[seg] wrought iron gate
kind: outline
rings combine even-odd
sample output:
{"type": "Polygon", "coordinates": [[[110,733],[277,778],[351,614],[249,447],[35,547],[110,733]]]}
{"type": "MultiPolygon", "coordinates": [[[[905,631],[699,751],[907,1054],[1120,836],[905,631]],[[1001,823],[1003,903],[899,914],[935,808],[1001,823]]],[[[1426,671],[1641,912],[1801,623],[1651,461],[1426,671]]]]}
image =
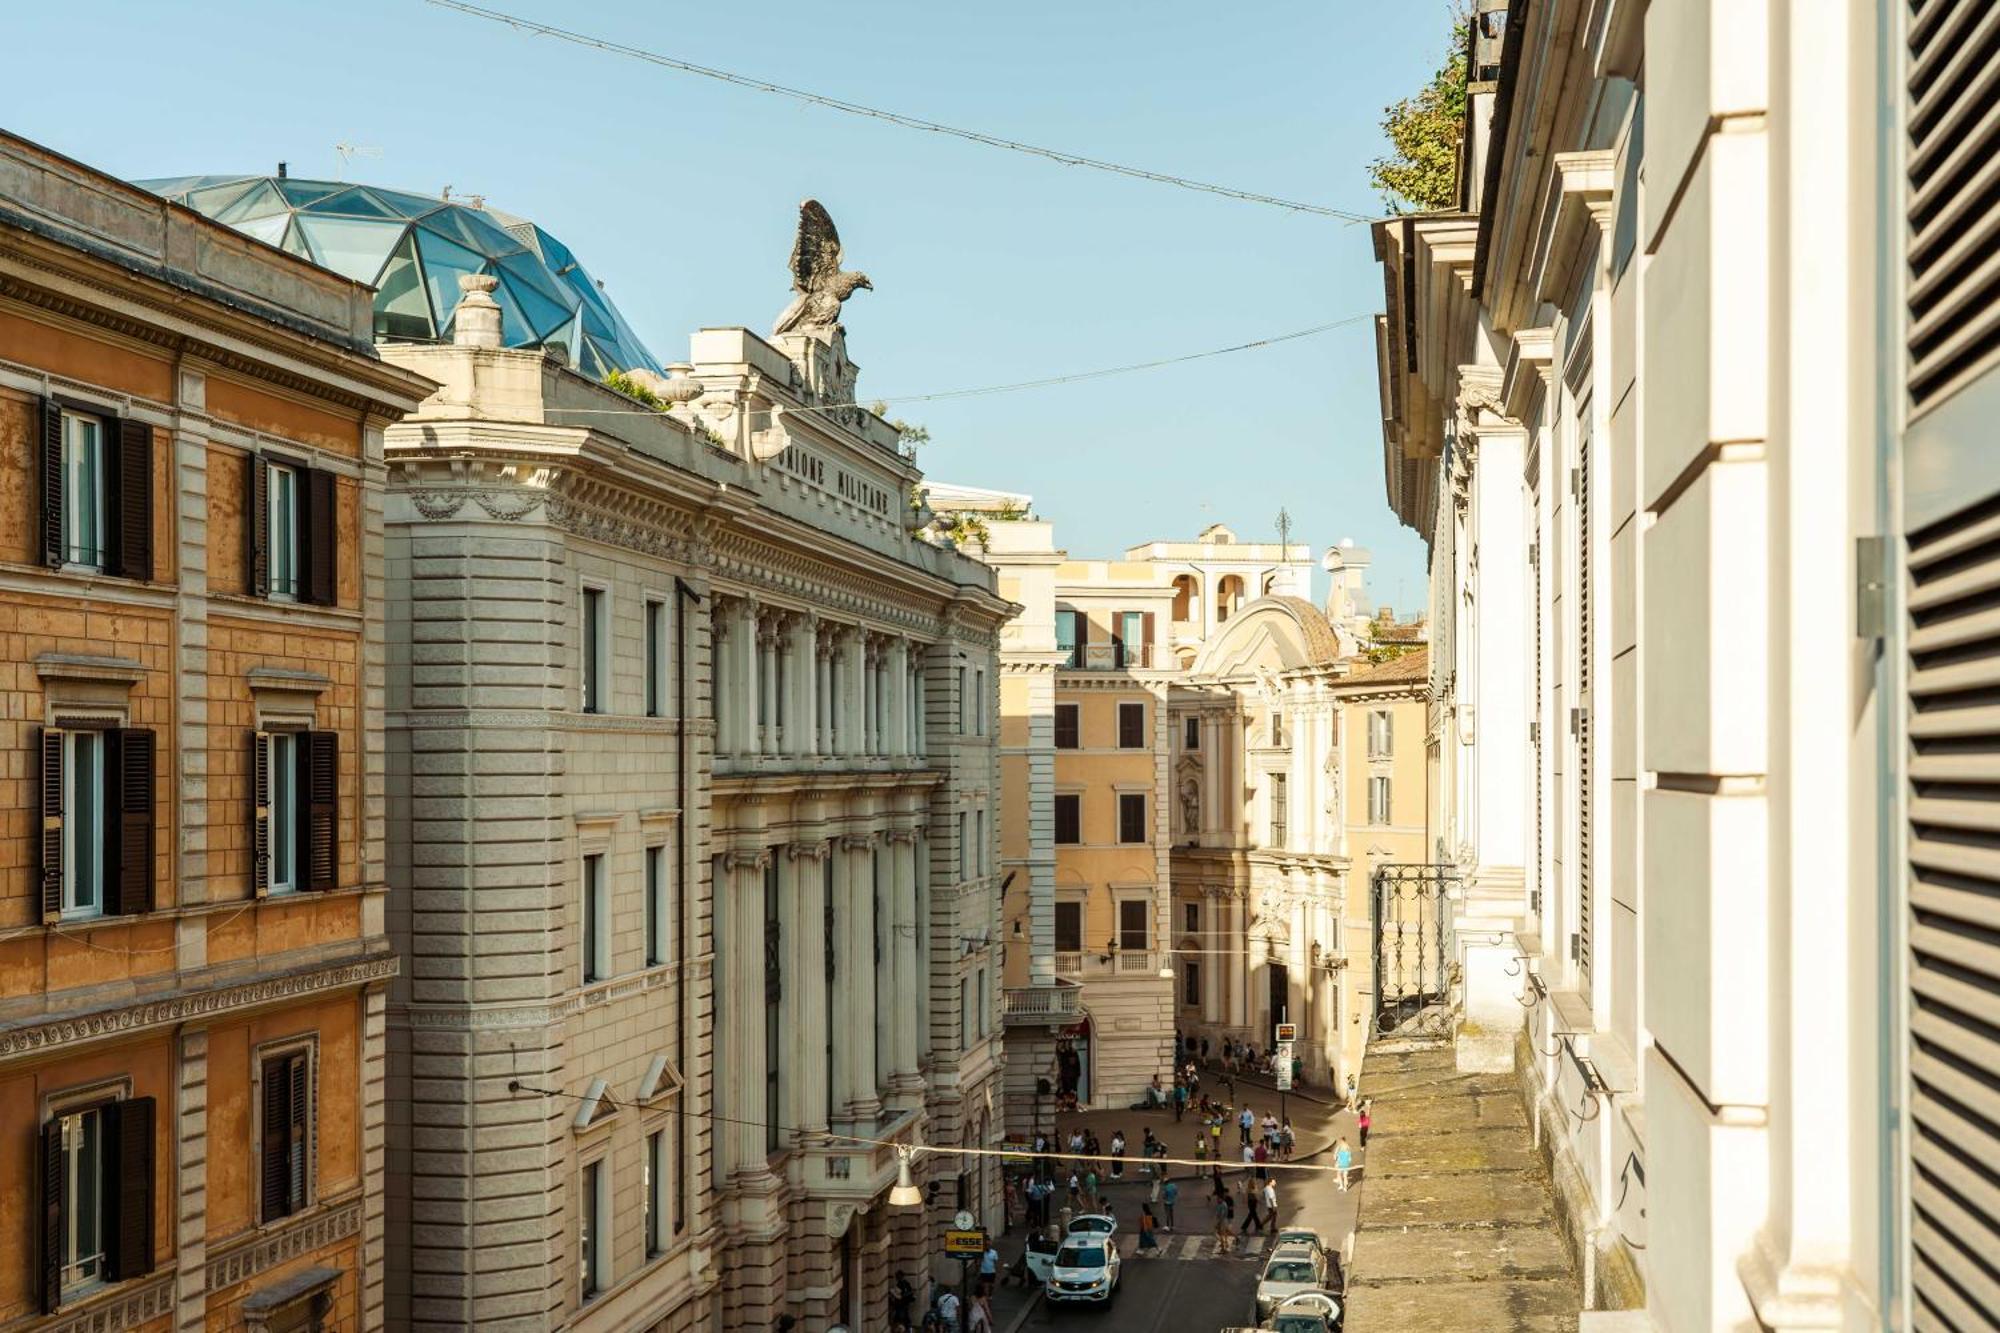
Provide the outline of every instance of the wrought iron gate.
{"type": "Polygon", "coordinates": [[[1392,863],[1376,867],[1373,884],[1374,968],[1373,1037],[1428,1035],[1449,1035],[1453,1029],[1452,985],[1457,980],[1451,891],[1460,881],[1459,871],[1445,864],[1392,863]]]}

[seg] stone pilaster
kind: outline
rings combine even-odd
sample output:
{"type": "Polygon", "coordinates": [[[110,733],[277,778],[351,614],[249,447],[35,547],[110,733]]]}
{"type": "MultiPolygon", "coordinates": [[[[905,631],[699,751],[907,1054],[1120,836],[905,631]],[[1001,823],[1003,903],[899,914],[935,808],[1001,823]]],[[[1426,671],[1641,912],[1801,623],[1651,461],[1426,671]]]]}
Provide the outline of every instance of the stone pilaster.
{"type": "MultiPolygon", "coordinates": [[[[891,936],[894,985],[890,992],[893,1040],[890,1085],[903,1094],[920,1093],[923,1081],[918,1071],[915,994],[930,983],[918,970],[918,924],[916,910],[915,832],[906,828],[890,832],[887,847],[890,860],[889,891],[893,929],[891,936]]],[[[891,673],[900,680],[900,669],[891,673]]]]}
{"type": "Polygon", "coordinates": [[[204,1333],[207,1327],[206,1253],[207,1219],[207,1064],[208,1032],[203,1028],[182,1031],[178,1041],[175,1115],[172,1122],[176,1168],[173,1248],[178,1260],[175,1283],[175,1328],[182,1333],[204,1333]]]}
{"type": "Polygon", "coordinates": [[[841,1012],[849,1018],[841,1032],[848,1043],[845,1088],[849,1120],[872,1124],[881,1105],[876,1080],[875,984],[878,964],[875,953],[872,859],[873,835],[851,835],[841,838],[839,854],[845,861],[845,898],[838,916],[844,924],[845,951],[839,961],[837,996],[846,998],[841,1012]]]}
{"type": "Polygon", "coordinates": [[[366,987],[359,999],[361,1011],[361,1082],[362,1088],[361,1145],[364,1194],[361,1228],[361,1328],[364,1333],[379,1333],[385,1322],[386,1237],[385,1233],[387,1044],[386,1039],[387,987],[379,984],[366,987]]]}
{"type": "Polygon", "coordinates": [[[788,1099],[790,1123],[806,1138],[821,1138],[829,1123],[827,1084],[823,1069],[830,1018],[825,1000],[826,934],[824,871],[830,852],[826,841],[788,844],[785,863],[788,938],[785,1001],[786,1027],[791,1040],[787,1070],[793,1074],[788,1099]]]}

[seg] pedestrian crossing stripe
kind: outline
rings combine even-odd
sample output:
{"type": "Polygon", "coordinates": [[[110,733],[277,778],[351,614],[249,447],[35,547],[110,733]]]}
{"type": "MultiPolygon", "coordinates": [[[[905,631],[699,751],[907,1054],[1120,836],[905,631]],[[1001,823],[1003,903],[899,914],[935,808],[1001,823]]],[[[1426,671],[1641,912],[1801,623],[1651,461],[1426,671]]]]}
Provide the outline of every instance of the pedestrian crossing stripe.
{"type": "MultiPolygon", "coordinates": [[[[1179,1233],[1160,1236],[1159,1258],[1177,1261],[1203,1261],[1220,1258],[1243,1259],[1261,1257],[1269,1247],[1271,1237],[1261,1234],[1238,1237],[1232,1249],[1225,1251],[1220,1250],[1219,1243],[1213,1233],[1179,1233]]],[[[1137,1254],[1136,1237],[1122,1237],[1121,1258],[1134,1258],[1137,1254]]]]}

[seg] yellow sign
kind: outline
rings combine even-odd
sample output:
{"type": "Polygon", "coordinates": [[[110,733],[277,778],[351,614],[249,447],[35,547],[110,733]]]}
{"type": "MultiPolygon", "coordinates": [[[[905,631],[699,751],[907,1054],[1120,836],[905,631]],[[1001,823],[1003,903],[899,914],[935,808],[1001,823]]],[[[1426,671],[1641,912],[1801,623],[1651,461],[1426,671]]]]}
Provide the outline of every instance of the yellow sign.
{"type": "Polygon", "coordinates": [[[947,1255],[982,1255],[987,1247],[985,1232],[976,1230],[949,1230],[945,1232],[944,1248],[947,1255]]]}

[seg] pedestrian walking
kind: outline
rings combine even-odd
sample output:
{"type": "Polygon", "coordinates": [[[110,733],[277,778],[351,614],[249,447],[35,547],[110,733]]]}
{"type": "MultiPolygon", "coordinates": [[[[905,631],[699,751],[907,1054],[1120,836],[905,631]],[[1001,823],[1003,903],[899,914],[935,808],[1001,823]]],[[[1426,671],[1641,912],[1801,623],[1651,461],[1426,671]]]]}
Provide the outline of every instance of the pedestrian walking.
{"type": "Polygon", "coordinates": [[[1357,1095],[1358,1091],[1357,1076],[1351,1072],[1346,1076],[1346,1102],[1349,1107],[1357,1106],[1357,1095]]]}
{"type": "Polygon", "coordinates": [[[1126,1139],[1121,1130],[1116,1130],[1111,1141],[1111,1153],[1112,1159],[1110,1175],[1113,1180],[1122,1179],[1124,1167],[1123,1159],[1126,1151],[1126,1139]]]}
{"type": "Polygon", "coordinates": [[[1263,1220],[1260,1216],[1259,1209],[1260,1196],[1256,1187],[1246,1181],[1244,1191],[1245,1220],[1242,1231],[1246,1237],[1253,1232],[1263,1233],[1263,1220]]]}
{"type": "Polygon", "coordinates": [[[1288,1117],[1283,1121],[1280,1131],[1280,1155],[1282,1160],[1288,1161],[1292,1159],[1296,1144],[1296,1134],[1288,1117]]]}
{"type": "Polygon", "coordinates": [[[1099,1207],[1099,1179],[1093,1166],[1086,1171],[1083,1179],[1085,1200],[1090,1208],[1094,1211],[1099,1207]]]}
{"type": "Polygon", "coordinates": [[[1262,1121],[1263,1139],[1274,1153],[1278,1145],[1279,1125],[1277,1117],[1272,1113],[1267,1111],[1262,1121]]]}
{"type": "Polygon", "coordinates": [[[1256,1168],[1256,1177],[1260,1180],[1268,1179],[1268,1172],[1267,1165],[1270,1159],[1270,1151],[1266,1144],[1260,1142],[1254,1149],[1253,1158],[1256,1168]]]}
{"type": "Polygon", "coordinates": [[[1078,1174],[1073,1170],[1069,1176],[1067,1184],[1069,1206],[1073,1211],[1081,1206],[1080,1182],[1078,1174]]]}
{"type": "Polygon", "coordinates": [[[1247,1145],[1251,1143],[1253,1127],[1256,1123],[1256,1118],[1253,1111],[1246,1105],[1240,1112],[1237,1119],[1241,1143],[1247,1145]]]}
{"type": "Polygon", "coordinates": [[[1265,1210],[1271,1229],[1275,1232],[1278,1228],[1278,1212],[1277,1193],[1274,1180],[1267,1179],[1264,1184],[1262,1193],[1265,1210]]]}
{"type": "Polygon", "coordinates": [[[1363,1149],[1367,1147],[1372,1120],[1368,1104],[1364,1103],[1358,1115],[1357,1120],[1359,1147],[1363,1149]]]}
{"type": "Polygon", "coordinates": [[[1229,1226],[1229,1204],[1226,1195],[1217,1194],[1213,1200],[1212,1207],[1214,1222],[1214,1231],[1218,1253],[1226,1253],[1230,1239],[1229,1226]]]}
{"type": "Polygon", "coordinates": [[[1149,1205],[1142,1205],[1139,1227],[1138,1253],[1155,1258],[1159,1257],[1159,1244],[1155,1231],[1157,1223],[1149,1205]]]}
{"type": "Polygon", "coordinates": [[[1213,1168],[1219,1175],[1219,1169],[1221,1153],[1220,1145],[1221,1129],[1221,1122],[1219,1118],[1209,1123],[1210,1148],[1213,1168]]]}
{"type": "Polygon", "coordinates": [[[1179,1193],[1179,1187],[1176,1181],[1168,1179],[1162,1188],[1161,1199],[1165,1220],[1165,1230],[1172,1232],[1175,1228],[1175,1208],[1179,1193]]]}
{"type": "Polygon", "coordinates": [[[982,1297],[989,1295],[997,1283],[1000,1257],[996,1247],[990,1243],[980,1259],[978,1290],[982,1297]]]}
{"type": "Polygon", "coordinates": [[[1177,1081],[1173,1091],[1173,1110],[1176,1123],[1181,1121],[1188,1102],[1188,1088],[1185,1082],[1177,1081]]]}
{"type": "Polygon", "coordinates": [[[1345,1137],[1336,1140],[1334,1152],[1334,1163],[1339,1191],[1346,1192],[1349,1188],[1349,1177],[1352,1166],[1352,1154],[1345,1137]]]}

